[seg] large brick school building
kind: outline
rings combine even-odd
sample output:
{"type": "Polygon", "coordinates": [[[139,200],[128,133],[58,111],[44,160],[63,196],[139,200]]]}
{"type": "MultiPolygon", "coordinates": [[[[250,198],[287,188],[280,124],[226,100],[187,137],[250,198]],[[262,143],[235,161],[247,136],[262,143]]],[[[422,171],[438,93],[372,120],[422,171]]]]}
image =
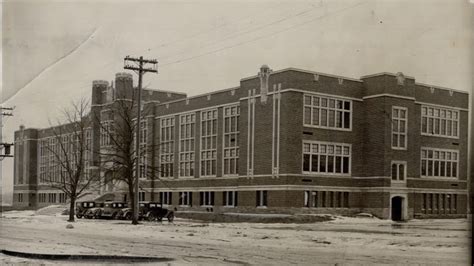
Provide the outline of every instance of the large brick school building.
{"type": "MultiPolygon", "coordinates": [[[[454,217],[465,216],[467,211],[468,115],[469,98],[466,92],[417,83],[414,78],[402,74],[380,73],[356,79],[291,68],[275,71],[264,65],[256,76],[241,79],[239,86],[192,97],[179,93],[156,90],[145,90],[141,97],[145,103],[143,119],[144,145],[157,145],[159,150],[146,155],[141,167],[160,169],[154,178],[141,177],[141,200],[154,200],[182,211],[245,212],[258,213],[325,213],[348,214],[367,212],[386,219],[402,220],[417,217],[454,217]]],[[[64,196],[41,182],[41,175],[49,174],[54,168],[42,151],[52,137],[48,129],[26,129],[22,127],[15,135],[14,206],[36,208],[66,201],[64,196]]],[[[93,81],[91,113],[101,116],[101,123],[114,123],[108,115],[118,92],[133,91],[133,83],[131,74],[118,73],[114,84],[103,81],[93,81]]],[[[90,136],[94,149],[100,149],[108,140],[100,131],[102,127],[96,125],[91,130],[90,136]]],[[[103,175],[98,159],[93,159],[87,168],[103,175]]],[[[119,194],[122,188],[109,186],[100,188],[100,192],[113,191],[119,194]]]]}

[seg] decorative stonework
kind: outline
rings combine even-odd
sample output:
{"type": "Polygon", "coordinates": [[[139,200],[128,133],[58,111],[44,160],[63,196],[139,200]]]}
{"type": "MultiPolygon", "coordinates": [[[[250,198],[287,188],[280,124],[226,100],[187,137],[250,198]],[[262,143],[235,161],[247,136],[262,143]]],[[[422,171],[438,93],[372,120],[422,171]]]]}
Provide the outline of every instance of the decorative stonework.
{"type": "Polygon", "coordinates": [[[207,95],[207,100],[211,100],[211,95],[209,95],[211,94],[207,95]]]}
{"type": "Polygon", "coordinates": [[[434,93],[435,90],[434,87],[430,87],[430,92],[433,93],[434,93]]]}
{"type": "Polygon", "coordinates": [[[319,81],[319,75],[318,74],[314,74],[313,80],[315,81],[319,81]]]}
{"type": "Polygon", "coordinates": [[[343,84],[344,79],[342,78],[338,78],[338,84],[341,85],[343,84]]]}
{"type": "Polygon", "coordinates": [[[123,72],[119,73],[116,73],[116,78],[119,79],[123,78],[124,79],[130,79],[134,78],[132,76],[132,74],[123,72]]]}
{"type": "Polygon", "coordinates": [[[262,103],[266,103],[268,95],[268,85],[269,77],[272,71],[267,65],[263,65],[260,69],[260,71],[258,74],[258,75],[260,79],[260,89],[261,101],[262,103]]]}
{"type": "Polygon", "coordinates": [[[403,73],[402,72],[398,72],[396,75],[397,83],[399,85],[404,85],[405,79],[405,77],[403,73]]]}
{"type": "Polygon", "coordinates": [[[109,82],[108,84],[108,81],[102,80],[94,80],[93,82],[93,86],[108,86],[109,82]]]}

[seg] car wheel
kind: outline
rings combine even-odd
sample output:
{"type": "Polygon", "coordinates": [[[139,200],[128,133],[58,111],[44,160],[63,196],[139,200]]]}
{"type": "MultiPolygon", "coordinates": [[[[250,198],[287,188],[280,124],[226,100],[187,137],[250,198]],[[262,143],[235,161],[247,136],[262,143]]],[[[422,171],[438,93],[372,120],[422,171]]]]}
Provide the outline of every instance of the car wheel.
{"type": "Polygon", "coordinates": [[[82,215],[78,214],[76,214],[76,217],[80,219],[82,218],[82,215]]]}
{"type": "Polygon", "coordinates": [[[150,222],[155,220],[156,219],[155,214],[151,213],[147,216],[147,220],[150,221],[150,222]]]}
{"type": "Polygon", "coordinates": [[[125,216],[125,219],[128,220],[132,220],[132,215],[129,211],[125,216]]]}
{"type": "Polygon", "coordinates": [[[169,216],[168,214],[167,220],[168,218],[168,222],[171,222],[169,223],[173,222],[174,218],[174,214],[170,214],[169,216]]]}

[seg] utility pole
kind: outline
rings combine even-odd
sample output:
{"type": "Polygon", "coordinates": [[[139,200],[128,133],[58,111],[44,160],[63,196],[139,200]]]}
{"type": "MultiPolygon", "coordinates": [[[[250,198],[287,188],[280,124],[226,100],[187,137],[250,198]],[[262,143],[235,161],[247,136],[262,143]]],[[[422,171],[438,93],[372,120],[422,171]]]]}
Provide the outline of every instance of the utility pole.
{"type": "MultiPolygon", "coordinates": [[[[4,112],[4,110],[11,111],[14,109],[12,108],[10,108],[0,107],[0,152],[1,150],[0,157],[0,161],[4,159],[6,157],[13,157],[13,155],[11,155],[11,147],[14,145],[11,143],[3,143],[3,116],[12,116],[14,115],[10,112],[4,112]]],[[[0,170],[1,172],[1,167],[0,170]]]]}
{"type": "Polygon", "coordinates": [[[138,223],[139,215],[139,181],[140,169],[139,165],[140,155],[140,138],[141,116],[141,101],[142,79],[143,74],[148,72],[157,73],[157,60],[151,60],[143,59],[143,55],[138,58],[134,58],[127,55],[124,59],[124,69],[133,70],[138,74],[138,84],[137,107],[137,120],[135,144],[136,157],[135,161],[136,165],[135,170],[135,185],[134,189],[135,193],[134,197],[135,205],[133,209],[134,221],[138,223]],[[151,68],[146,68],[145,65],[148,64],[152,64],[151,68]]]}

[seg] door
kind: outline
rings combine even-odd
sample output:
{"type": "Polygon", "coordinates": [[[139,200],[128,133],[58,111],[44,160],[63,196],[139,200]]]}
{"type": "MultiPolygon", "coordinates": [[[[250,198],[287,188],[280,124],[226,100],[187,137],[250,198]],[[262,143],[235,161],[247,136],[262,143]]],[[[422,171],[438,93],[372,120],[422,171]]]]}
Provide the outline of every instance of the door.
{"type": "Polygon", "coordinates": [[[393,221],[402,221],[403,219],[403,214],[402,216],[403,208],[403,198],[399,196],[396,196],[392,198],[391,207],[391,217],[393,221]]]}

